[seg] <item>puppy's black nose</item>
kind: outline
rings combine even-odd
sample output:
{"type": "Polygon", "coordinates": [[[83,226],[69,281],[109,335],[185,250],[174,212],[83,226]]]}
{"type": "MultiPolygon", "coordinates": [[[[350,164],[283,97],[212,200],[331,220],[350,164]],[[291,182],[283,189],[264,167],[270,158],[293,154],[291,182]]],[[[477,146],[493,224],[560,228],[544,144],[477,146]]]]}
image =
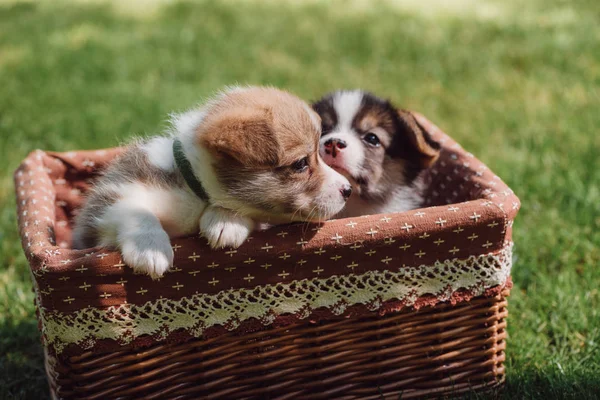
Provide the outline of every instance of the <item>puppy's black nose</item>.
{"type": "Polygon", "coordinates": [[[352,186],[348,185],[349,186],[344,186],[340,191],[344,199],[347,200],[350,196],[352,192],[352,186]]]}
{"type": "Polygon", "coordinates": [[[328,154],[332,154],[334,158],[337,154],[337,150],[338,151],[347,147],[347,145],[345,141],[341,139],[333,138],[328,140],[324,143],[325,148],[325,152],[328,154]]]}

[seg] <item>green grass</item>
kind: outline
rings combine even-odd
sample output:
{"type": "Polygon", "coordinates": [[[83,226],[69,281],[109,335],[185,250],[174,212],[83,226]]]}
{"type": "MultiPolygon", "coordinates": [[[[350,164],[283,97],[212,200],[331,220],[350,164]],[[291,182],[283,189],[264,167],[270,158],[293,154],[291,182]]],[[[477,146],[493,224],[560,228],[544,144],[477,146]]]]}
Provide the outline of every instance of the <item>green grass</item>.
{"type": "Polygon", "coordinates": [[[515,224],[516,260],[513,272],[515,284],[510,303],[506,398],[577,399],[596,398],[600,392],[600,209],[600,9],[596,2],[443,1],[406,3],[335,2],[331,8],[319,2],[261,4],[251,1],[180,3],[163,6],[158,1],[120,8],[98,2],[53,3],[0,2],[0,398],[45,398],[47,394],[27,264],[21,250],[16,227],[12,172],[31,149],[66,150],[111,147],[133,134],[150,134],[159,131],[168,112],[192,105],[224,85],[236,83],[270,84],[288,89],[310,100],[334,88],[364,87],[425,114],[486,163],[514,189],[524,204],[515,224]]]}

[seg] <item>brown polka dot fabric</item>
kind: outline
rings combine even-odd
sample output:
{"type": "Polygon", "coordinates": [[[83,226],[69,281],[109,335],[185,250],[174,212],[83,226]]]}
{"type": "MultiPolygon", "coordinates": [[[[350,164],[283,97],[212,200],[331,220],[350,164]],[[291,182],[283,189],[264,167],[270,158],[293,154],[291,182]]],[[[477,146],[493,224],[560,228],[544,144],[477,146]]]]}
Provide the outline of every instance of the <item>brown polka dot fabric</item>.
{"type": "Polygon", "coordinates": [[[60,153],[36,151],[29,155],[15,173],[18,216],[22,243],[31,267],[42,334],[49,351],[57,355],[78,354],[84,351],[146,345],[166,340],[176,341],[196,337],[213,336],[228,330],[251,330],[274,324],[284,324],[305,318],[320,319],[335,315],[353,315],[376,311],[383,313],[409,306],[432,305],[442,301],[465,301],[474,296],[496,294],[510,282],[512,224],[520,205],[517,197],[493,172],[422,116],[418,120],[444,145],[439,161],[427,174],[427,207],[407,212],[328,221],[320,225],[302,223],[282,226],[255,233],[238,249],[211,250],[202,237],[174,238],[175,265],[162,279],[155,281],[126,267],[118,253],[99,248],[70,250],[72,220],[97,172],[119,153],[119,149],[60,153]]]}

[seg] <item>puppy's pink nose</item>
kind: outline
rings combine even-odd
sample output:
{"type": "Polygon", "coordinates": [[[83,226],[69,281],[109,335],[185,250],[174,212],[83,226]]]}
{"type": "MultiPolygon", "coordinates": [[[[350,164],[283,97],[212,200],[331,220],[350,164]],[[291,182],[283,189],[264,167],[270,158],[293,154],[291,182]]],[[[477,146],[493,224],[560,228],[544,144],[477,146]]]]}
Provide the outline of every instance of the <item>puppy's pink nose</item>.
{"type": "Polygon", "coordinates": [[[324,143],[325,151],[326,154],[330,154],[334,157],[336,157],[338,151],[339,151],[347,147],[347,145],[345,141],[341,139],[339,139],[334,138],[328,140],[324,143]]]}

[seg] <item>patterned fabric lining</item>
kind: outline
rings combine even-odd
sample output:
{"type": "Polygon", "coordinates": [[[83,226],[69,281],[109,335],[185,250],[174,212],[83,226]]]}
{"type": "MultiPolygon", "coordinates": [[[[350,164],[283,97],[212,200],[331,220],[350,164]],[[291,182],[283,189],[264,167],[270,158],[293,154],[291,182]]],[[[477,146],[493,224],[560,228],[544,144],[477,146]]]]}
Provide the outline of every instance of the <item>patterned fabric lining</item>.
{"type": "Polygon", "coordinates": [[[497,252],[478,256],[472,256],[465,260],[454,259],[432,265],[381,271],[373,270],[360,275],[350,274],[321,279],[302,280],[255,287],[251,289],[237,289],[225,290],[212,295],[200,293],[177,300],[162,298],[139,305],[125,303],[102,310],[89,307],[70,313],[40,310],[40,318],[45,328],[45,337],[49,345],[60,354],[68,345],[77,344],[84,349],[93,349],[98,340],[109,339],[125,345],[142,336],[151,336],[155,341],[166,340],[173,332],[184,331],[191,337],[202,337],[207,329],[219,325],[228,330],[236,330],[246,320],[255,319],[265,326],[273,324],[278,315],[292,315],[299,320],[307,318],[320,308],[329,309],[333,315],[342,315],[350,305],[363,304],[370,311],[379,310],[385,302],[392,300],[402,300],[404,306],[413,306],[418,298],[427,294],[435,296],[438,301],[448,301],[457,289],[467,289],[472,296],[481,295],[487,288],[506,284],[510,271],[512,245],[497,252]]]}
{"type": "Polygon", "coordinates": [[[512,222],[519,208],[519,201],[505,184],[480,162],[421,116],[420,121],[443,145],[442,157],[426,177],[428,208],[408,212],[330,221],[322,225],[306,224],[287,225],[256,233],[238,249],[210,250],[203,238],[191,237],[172,240],[176,266],[157,282],[144,275],[137,275],[122,262],[119,254],[97,248],[78,251],[70,249],[71,222],[93,177],[102,167],[119,153],[119,149],[63,153],[33,152],[15,173],[19,223],[23,247],[30,262],[43,336],[51,351],[59,354],[67,346],[75,352],[93,348],[97,340],[109,339],[125,345],[140,337],[149,337],[159,341],[177,330],[185,330],[187,336],[198,337],[216,325],[235,330],[243,321],[256,320],[266,326],[285,314],[304,319],[322,307],[335,315],[352,306],[362,304],[373,310],[393,299],[409,305],[418,303],[419,297],[428,296],[443,301],[462,290],[476,295],[506,283],[509,272],[512,222]],[[162,327],[152,318],[139,318],[139,311],[164,307],[172,317],[154,313],[157,318],[170,321],[162,327]],[[216,307],[233,295],[238,308],[216,307]],[[440,279],[441,266],[457,270],[440,279]],[[181,314],[173,311],[184,303],[191,306],[181,314]],[[260,293],[260,301],[247,299],[260,293]],[[204,311],[190,312],[198,306],[204,311]],[[278,302],[283,297],[295,300],[278,302]]]}

